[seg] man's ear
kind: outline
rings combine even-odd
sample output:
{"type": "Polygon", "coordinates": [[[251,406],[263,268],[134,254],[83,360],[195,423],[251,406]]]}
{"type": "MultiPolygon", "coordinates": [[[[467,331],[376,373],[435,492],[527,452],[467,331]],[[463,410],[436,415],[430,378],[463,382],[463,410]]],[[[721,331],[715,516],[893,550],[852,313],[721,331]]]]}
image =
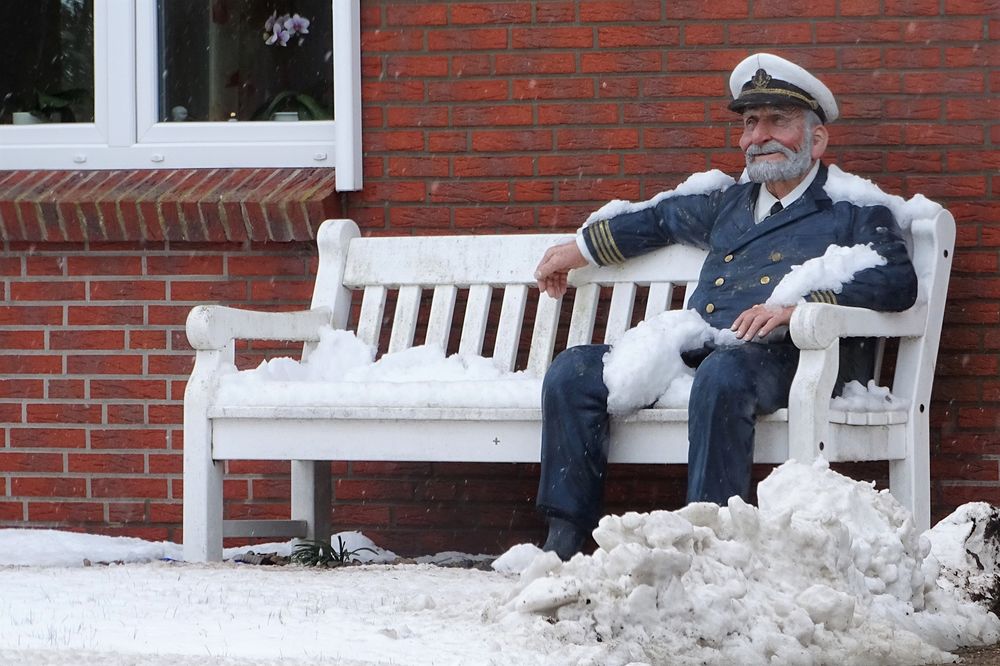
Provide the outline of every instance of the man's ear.
{"type": "Polygon", "coordinates": [[[827,147],[829,138],[829,133],[827,127],[822,124],[818,124],[813,130],[813,144],[811,154],[813,160],[819,159],[824,153],[827,147]]]}

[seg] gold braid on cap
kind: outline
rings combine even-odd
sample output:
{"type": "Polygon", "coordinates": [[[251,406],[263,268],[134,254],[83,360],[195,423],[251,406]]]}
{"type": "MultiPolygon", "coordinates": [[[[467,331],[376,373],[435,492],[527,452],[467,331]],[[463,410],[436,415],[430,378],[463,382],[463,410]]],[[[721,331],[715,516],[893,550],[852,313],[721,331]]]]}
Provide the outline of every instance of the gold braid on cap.
{"type": "Polygon", "coordinates": [[[754,76],[749,83],[753,85],[750,88],[744,87],[740,94],[741,98],[750,94],[772,94],[781,95],[794,98],[806,103],[814,111],[818,109],[819,105],[817,101],[806,95],[786,88],[775,88],[769,87],[773,77],[767,74],[765,70],[762,68],[757,70],[754,76]]]}

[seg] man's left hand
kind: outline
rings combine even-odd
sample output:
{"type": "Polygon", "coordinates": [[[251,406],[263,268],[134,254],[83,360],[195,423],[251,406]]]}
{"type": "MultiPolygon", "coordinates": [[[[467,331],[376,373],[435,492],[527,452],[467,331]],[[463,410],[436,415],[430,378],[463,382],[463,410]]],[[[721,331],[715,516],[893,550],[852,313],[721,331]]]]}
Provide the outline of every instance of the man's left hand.
{"type": "Polygon", "coordinates": [[[788,325],[795,307],[794,305],[774,308],[761,304],[757,304],[740,314],[731,327],[738,339],[748,341],[756,337],[763,338],[779,327],[788,325]]]}

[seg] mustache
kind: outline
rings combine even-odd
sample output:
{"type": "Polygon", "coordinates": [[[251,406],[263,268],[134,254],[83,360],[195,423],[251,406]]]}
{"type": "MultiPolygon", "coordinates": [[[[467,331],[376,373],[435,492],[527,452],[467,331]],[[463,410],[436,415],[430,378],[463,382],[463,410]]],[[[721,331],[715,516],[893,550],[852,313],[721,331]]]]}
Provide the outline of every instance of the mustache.
{"type": "Polygon", "coordinates": [[[755,157],[762,154],[778,152],[782,153],[787,158],[792,159],[796,152],[788,148],[776,140],[772,140],[758,146],[754,145],[749,146],[745,152],[746,156],[749,158],[755,157]]]}

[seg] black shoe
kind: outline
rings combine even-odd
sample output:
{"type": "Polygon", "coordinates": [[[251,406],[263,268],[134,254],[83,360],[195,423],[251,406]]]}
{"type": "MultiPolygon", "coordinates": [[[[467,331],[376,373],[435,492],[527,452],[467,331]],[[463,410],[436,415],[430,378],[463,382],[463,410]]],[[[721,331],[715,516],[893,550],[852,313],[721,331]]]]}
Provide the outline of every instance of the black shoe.
{"type": "Polygon", "coordinates": [[[550,517],[548,521],[549,529],[546,541],[542,547],[542,551],[555,552],[562,561],[567,561],[580,551],[590,532],[567,520],[556,517],[550,517]]]}

